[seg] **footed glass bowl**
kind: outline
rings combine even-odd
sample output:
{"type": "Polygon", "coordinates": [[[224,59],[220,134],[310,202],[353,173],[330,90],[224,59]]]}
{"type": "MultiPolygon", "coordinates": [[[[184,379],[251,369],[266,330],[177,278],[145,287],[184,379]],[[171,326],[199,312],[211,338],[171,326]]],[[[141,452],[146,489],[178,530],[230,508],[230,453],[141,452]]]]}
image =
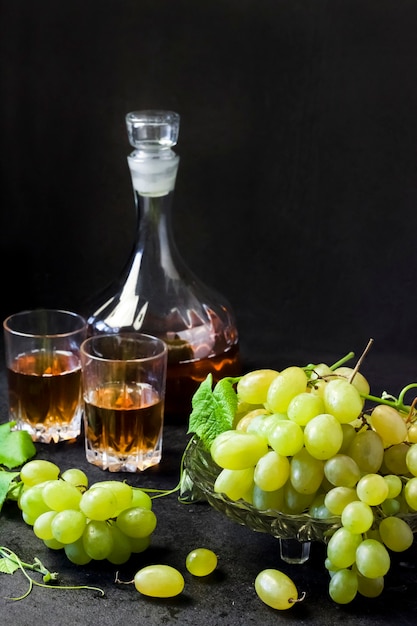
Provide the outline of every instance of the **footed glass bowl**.
{"type": "MultiPolygon", "coordinates": [[[[214,483],[221,469],[213,461],[210,454],[204,447],[198,437],[194,436],[191,440],[184,457],[184,478],[181,491],[188,493],[188,498],[192,500],[205,499],[215,509],[236,523],[246,526],[255,531],[267,533],[280,540],[281,558],[290,563],[303,563],[309,558],[310,542],[317,541],[327,543],[331,536],[341,525],[340,517],[336,516],[325,520],[313,518],[307,513],[292,515],[282,513],[276,510],[259,510],[243,500],[233,501],[223,494],[214,492],[214,483]]],[[[417,532],[417,513],[400,516],[406,520],[414,532],[417,532]]]]}

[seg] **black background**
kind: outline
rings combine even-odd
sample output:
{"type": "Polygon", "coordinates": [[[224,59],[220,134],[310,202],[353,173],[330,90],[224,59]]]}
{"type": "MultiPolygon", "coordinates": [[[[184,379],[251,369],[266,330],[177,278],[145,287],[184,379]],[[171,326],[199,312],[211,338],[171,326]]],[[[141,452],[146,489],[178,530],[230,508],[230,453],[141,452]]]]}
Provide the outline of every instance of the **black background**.
{"type": "Polygon", "coordinates": [[[132,150],[127,140],[124,118],[128,111],[147,108],[173,109],[182,116],[177,152],[181,158],[174,200],[174,224],[178,247],[189,266],[205,282],[223,293],[235,308],[245,359],[269,364],[284,354],[308,354],[360,352],[373,336],[376,351],[401,353],[417,359],[417,208],[417,3],[413,0],[13,0],[0,0],[1,96],[0,100],[1,190],[1,224],[0,233],[2,316],[23,308],[50,305],[82,310],[88,298],[118,276],[133,245],[136,222],[127,157],[132,150]]]}

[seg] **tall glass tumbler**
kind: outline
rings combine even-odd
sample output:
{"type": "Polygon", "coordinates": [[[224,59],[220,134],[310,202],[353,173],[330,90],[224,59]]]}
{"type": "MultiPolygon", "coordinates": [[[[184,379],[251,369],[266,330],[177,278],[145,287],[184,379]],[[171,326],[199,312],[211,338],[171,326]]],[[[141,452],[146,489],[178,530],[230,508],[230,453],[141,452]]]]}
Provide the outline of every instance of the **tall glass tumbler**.
{"type": "Polygon", "coordinates": [[[93,336],[87,339],[81,346],[82,371],[85,412],[84,416],[86,457],[88,461],[104,470],[115,472],[138,472],[158,464],[162,456],[162,449],[167,361],[168,350],[165,343],[157,337],[139,333],[121,333],[93,336]]]}
{"type": "Polygon", "coordinates": [[[81,382],[80,346],[87,334],[87,322],[80,314],[69,311],[54,309],[36,309],[16,313],[9,316],[3,322],[9,403],[9,417],[17,429],[28,431],[35,442],[48,443],[75,439],[80,433],[83,405],[81,382]]]}

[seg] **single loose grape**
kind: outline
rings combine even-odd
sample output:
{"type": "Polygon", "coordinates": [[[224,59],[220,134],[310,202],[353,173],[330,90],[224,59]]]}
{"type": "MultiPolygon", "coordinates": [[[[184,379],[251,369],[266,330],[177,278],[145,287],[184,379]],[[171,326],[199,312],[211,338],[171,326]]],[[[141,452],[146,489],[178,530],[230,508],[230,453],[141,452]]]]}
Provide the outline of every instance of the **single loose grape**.
{"type": "Polygon", "coordinates": [[[185,583],[183,576],[178,570],[171,566],[162,564],[155,564],[144,567],[137,572],[134,577],[134,584],[137,591],[145,596],[164,598],[178,596],[183,590],[185,583]]]}
{"type": "Polygon", "coordinates": [[[206,576],[212,573],[217,568],[217,556],[212,550],[205,548],[197,548],[188,553],[186,560],[186,568],[192,575],[200,577],[206,576]]]}
{"type": "Polygon", "coordinates": [[[291,609],[298,600],[298,592],[295,584],[287,575],[280,571],[275,569],[265,569],[258,574],[255,580],[255,590],[259,598],[267,605],[275,609],[282,610],[291,609]]]}
{"type": "Polygon", "coordinates": [[[50,480],[55,480],[59,477],[60,469],[56,464],[45,460],[35,459],[30,461],[29,461],[23,465],[20,471],[20,480],[27,486],[31,486],[50,480]]]}

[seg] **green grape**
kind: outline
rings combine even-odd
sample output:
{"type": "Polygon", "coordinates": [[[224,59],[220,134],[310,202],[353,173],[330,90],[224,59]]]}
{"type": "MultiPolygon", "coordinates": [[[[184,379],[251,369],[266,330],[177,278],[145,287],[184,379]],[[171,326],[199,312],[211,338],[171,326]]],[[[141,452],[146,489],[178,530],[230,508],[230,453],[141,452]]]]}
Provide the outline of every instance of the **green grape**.
{"type": "Polygon", "coordinates": [[[382,592],[384,588],[384,577],[382,576],[374,578],[368,578],[358,573],[357,575],[358,585],[358,593],[365,597],[372,598],[378,597],[382,592]]]}
{"type": "Polygon", "coordinates": [[[368,420],[371,426],[380,436],[384,442],[386,447],[390,445],[398,444],[404,441],[407,437],[407,426],[405,420],[395,408],[382,404],[376,406],[372,411],[368,420]]]}
{"type": "Polygon", "coordinates": [[[370,392],[370,386],[368,381],[364,375],[360,371],[356,372],[352,380],[352,376],[354,369],[347,366],[340,366],[333,371],[333,374],[346,379],[354,386],[356,387],[360,394],[368,395],[370,392]]]}
{"type": "Polygon", "coordinates": [[[151,541],[151,537],[150,535],[146,537],[137,537],[139,538],[128,537],[130,544],[131,552],[134,553],[139,553],[144,552],[150,545],[151,541]]]}
{"type": "Polygon", "coordinates": [[[331,414],[324,413],[311,419],[304,428],[304,444],[309,453],[317,459],[326,460],[337,454],[342,444],[343,438],[343,433],[340,422],[331,414]]]}
{"type": "Polygon", "coordinates": [[[406,460],[409,447],[406,443],[399,443],[386,448],[383,454],[383,466],[385,471],[391,473],[398,475],[407,475],[409,471],[406,460]]]}
{"type": "Polygon", "coordinates": [[[113,522],[110,526],[112,537],[112,548],[107,556],[107,560],[112,564],[119,565],[127,562],[132,554],[132,546],[129,537],[122,532],[113,522]]]}
{"type": "Polygon", "coordinates": [[[152,597],[164,598],[177,596],[182,593],[185,583],[183,576],[178,570],[168,565],[160,564],[153,564],[145,567],[139,570],[134,577],[134,582],[136,590],[141,594],[152,597]]]}
{"type": "Polygon", "coordinates": [[[51,526],[53,537],[63,544],[69,544],[74,542],[82,536],[86,525],[86,517],[81,511],[77,510],[68,509],[63,511],[57,512],[52,521],[51,526]]]}
{"type": "Polygon", "coordinates": [[[19,506],[23,513],[23,519],[29,524],[31,520],[31,526],[35,522],[36,518],[43,513],[52,510],[45,502],[43,496],[43,486],[34,485],[34,486],[24,489],[19,498],[19,506]]]}
{"type": "Polygon", "coordinates": [[[279,372],[272,369],[261,369],[257,370],[254,370],[242,376],[238,382],[237,387],[237,393],[239,400],[251,404],[257,404],[261,405],[266,402],[268,389],[271,383],[278,374],[279,372]]]}
{"type": "Polygon", "coordinates": [[[388,484],[380,474],[369,473],[361,477],[356,486],[357,495],[360,500],[370,506],[380,505],[388,496],[389,490],[388,484]]]}
{"type": "Polygon", "coordinates": [[[417,443],[417,424],[416,422],[409,424],[407,436],[407,441],[410,443],[417,443]]]}
{"type": "Polygon", "coordinates": [[[353,533],[359,534],[367,532],[371,527],[374,521],[374,514],[372,508],[364,502],[360,501],[354,501],[347,504],[343,510],[341,516],[341,521],[343,526],[353,533]]]}
{"type": "Polygon", "coordinates": [[[403,490],[405,501],[410,509],[413,511],[417,511],[417,477],[413,477],[407,481],[405,485],[403,490]]]}
{"type": "Polygon", "coordinates": [[[105,481],[97,482],[91,485],[90,489],[101,488],[108,489],[112,492],[116,499],[116,508],[117,512],[118,512],[126,508],[130,508],[132,505],[133,490],[131,486],[124,482],[119,481],[115,480],[107,480],[105,481]]]}
{"type": "Polygon", "coordinates": [[[302,368],[295,366],[290,366],[280,372],[272,381],[268,389],[265,406],[273,413],[286,413],[290,402],[297,394],[307,391],[307,376],[302,368]]]}
{"type": "MultiPolygon", "coordinates": [[[[270,415],[270,414],[264,407],[260,407],[243,413],[237,413],[233,422],[233,427],[238,431],[242,431],[247,432],[253,421],[258,417],[270,415]]],[[[253,430],[257,433],[259,428],[255,427],[253,430]]],[[[261,422],[257,421],[258,426],[261,426],[261,422]]]]}
{"type": "Polygon", "coordinates": [[[278,422],[289,419],[286,414],[279,414],[275,413],[271,414],[267,413],[259,413],[253,417],[247,425],[246,432],[249,433],[254,433],[260,436],[268,441],[271,433],[274,429],[278,422]]]}
{"type": "Polygon", "coordinates": [[[95,560],[102,560],[106,559],[112,550],[113,544],[113,536],[109,525],[104,521],[96,520],[92,520],[87,523],[82,536],[83,545],[84,549],[88,556],[95,560]]]}
{"type": "Polygon", "coordinates": [[[254,474],[254,483],[264,491],[276,491],[286,483],[290,474],[290,463],[287,457],[278,454],[273,450],[271,450],[260,458],[255,467],[254,474]]]}
{"type": "Polygon", "coordinates": [[[318,395],[323,399],[325,386],[327,385],[328,380],[334,376],[332,369],[326,364],[321,363],[314,366],[314,368],[311,373],[310,380],[313,383],[311,387],[311,393],[314,395],[318,395]]]}
{"type": "Polygon", "coordinates": [[[292,485],[296,491],[302,494],[315,494],[321,485],[324,475],[323,462],[312,456],[306,448],[303,448],[293,456],[290,463],[290,480],[292,485]]]}
{"type": "Polygon", "coordinates": [[[335,572],[331,578],[329,585],[329,594],[333,601],[339,604],[348,604],[354,599],[358,591],[358,577],[355,571],[351,569],[342,568],[335,572]]]}
{"type": "Polygon", "coordinates": [[[323,399],[318,395],[312,394],[306,391],[295,396],[290,402],[287,410],[288,418],[301,426],[305,426],[313,417],[325,412],[323,399]]]}
{"type": "Polygon", "coordinates": [[[217,568],[217,556],[212,550],[205,548],[196,548],[188,553],[186,557],[186,568],[193,576],[202,577],[209,575],[217,568]]]}
{"type": "Polygon", "coordinates": [[[291,483],[291,481],[287,481],[283,488],[284,492],[284,499],[283,512],[290,514],[299,514],[305,512],[310,506],[313,501],[316,494],[309,494],[301,493],[294,489],[291,483]]]}
{"type": "Polygon", "coordinates": [[[236,501],[240,499],[246,499],[246,494],[253,489],[254,479],[254,467],[238,470],[233,470],[225,469],[221,470],[214,483],[214,492],[216,493],[225,494],[229,499],[236,501]]]}
{"type": "Polygon", "coordinates": [[[155,530],[157,523],[157,518],[154,512],[151,510],[138,507],[133,507],[122,511],[117,517],[116,522],[117,527],[127,536],[135,538],[142,538],[151,535],[155,530]]]}
{"type": "Polygon", "coordinates": [[[70,483],[60,479],[50,481],[42,488],[42,495],[45,502],[50,509],[57,511],[62,511],[66,509],[77,509],[81,501],[82,495],[78,488],[70,483]]]}
{"type": "Polygon", "coordinates": [[[347,423],[352,422],[360,416],[363,406],[363,401],[357,388],[346,380],[342,378],[336,378],[329,381],[325,387],[323,397],[325,408],[325,412],[332,414],[340,423],[347,423]]]}
{"type": "Polygon", "coordinates": [[[355,460],[362,473],[375,473],[380,469],[384,455],[384,447],[381,437],[375,432],[371,430],[363,430],[356,434],[345,453],[355,460]]]}
{"type": "Polygon", "coordinates": [[[409,472],[414,476],[417,476],[417,444],[414,444],[409,447],[405,458],[407,467],[409,472]]]}
{"type": "Polygon", "coordinates": [[[79,507],[86,517],[92,520],[103,521],[115,517],[118,510],[118,504],[117,499],[113,491],[107,487],[96,486],[98,487],[88,489],[87,491],[83,493],[79,503],[79,507]]]}
{"type": "Polygon", "coordinates": [[[89,563],[93,559],[87,553],[84,548],[83,539],[82,537],[76,541],[70,544],[64,545],[64,550],[68,560],[77,565],[84,565],[89,563]]]}
{"type": "Polygon", "coordinates": [[[384,480],[385,480],[388,486],[388,493],[387,498],[395,498],[401,494],[403,486],[401,479],[398,475],[393,474],[389,474],[384,476],[384,480]]]}
{"type": "Polygon", "coordinates": [[[147,509],[152,510],[152,500],[148,493],[139,488],[134,488],[133,486],[132,491],[132,496],[131,507],[138,507],[147,509]]]}
{"type": "Polygon", "coordinates": [[[292,456],[298,452],[304,446],[304,437],[302,428],[296,423],[289,420],[281,420],[276,424],[269,437],[269,444],[280,456],[292,456]]]}
{"type": "Polygon", "coordinates": [[[395,515],[399,513],[401,509],[401,504],[399,500],[395,498],[387,498],[381,505],[381,509],[384,514],[384,515],[388,516],[395,515]]]}
{"type": "Polygon", "coordinates": [[[359,534],[353,533],[343,526],[336,530],[329,540],[327,547],[327,556],[337,569],[342,569],[350,567],[355,562],[357,550],[362,541],[362,536],[359,534]]]}
{"type": "Polygon", "coordinates": [[[387,548],[395,552],[401,552],[406,550],[412,545],[414,537],[413,532],[407,522],[400,518],[392,516],[382,519],[379,525],[379,531],[381,539],[387,548]]]}
{"type": "Polygon", "coordinates": [[[390,566],[390,557],[388,552],[384,545],[381,542],[374,539],[364,539],[358,547],[356,551],[356,567],[361,574],[369,578],[375,578],[385,576],[389,570],[390,566]]]}
{"type": "Polygon", "coordinates": [[[256,484],[253,486],[252,499],[252,503],[254,507],[261,511],[269,510],[270,509],[278,511],[282,511],[284,502],[284,489],[282,488],[278,489],[274,491],[265,491],[260,488],[256,484]]]}
{"type": "Polygon", "coordinates": [[[54,538],[51,525],[53,519],[58,512],[50,510],[43,513],[37,517],[33,524],[33,530],[35,535],[39,538],[43,540],[49,540],[54,538]]]}
{"type": "Polygon", "coordinates": [[[61,469],[55,464],[49,461],[37,459],[33,460],[29,461],[23,465],[20,471],[20,478],[25,486],[31,486],[50,480],[54,480],[58,478],[61,469]]]}
{"type": "Polygon", "coordinates": [[[50,539],[47,539],[43,540],[43,542],[47,548],[54,550],[60,550],[64,548],[64,545],[54,538],[50,539]]]}
{"type": "Polygon", "coordinates": [[[310,516],[316,519],[321,519],[325,520],[333,517],[333,515],[325,505],[325,495],[327,494],[322,493],[318,493],[315,497],[310,506],[308,511],[310,516]]]}
{"type": "Polygon", "coordinates": [[[341,447],[339,453],[343,454],[347,454],[347,451],[349,447],[356,435],[356,429],[352,424],[348,423],[341,424],[343,435],[343,439],[341,447]]]}
{"type": "Polygon", "coordinates": [[[325,496],[324,503],[330,512],[334,515],[341,515],[344,509],[349,502],[357,501],[358,497],[357,496],[356,489],[347,487],[339,486],[341,487],[335,487],[327,492],[325,496]]]}
{"type": "Polygon", "coordinates": [[[357,483],[361,476],[361,472],[355,460],[345,454],[337,454],[326,460],[324,467],[324,472],[325,476],[330,483],[335,486],[339,486],[354,487],[357,483]]]}
{"type": "Polygon", "coordinates": [[[268,446],[265,439],[256,434],[233,430],[228,430],[218,435],[214,440],[211,446],[210,451],[213,460],[221,468],[233,470],[240,470],[255,466],[257,462],[268,450],[268,446]]]}
{"type": "Polygon", "coordinates": [[[287,575],[280,571],[275,569],[265,569],[256,576],[255,583],[255,590],[260,600],[268,606],[275,609],[282,610],[291,609],[298,600],[298,592],[294,583],[287,575]]]}
{"type": "Polygon", "coordinates": [[[84,471],[78,468],[71,468],[66,470],[61,474],[61,478],[66,481],[70,483],[81,490],[85,490],[88,486],[89,483],[88,478],[84,471]]]}

